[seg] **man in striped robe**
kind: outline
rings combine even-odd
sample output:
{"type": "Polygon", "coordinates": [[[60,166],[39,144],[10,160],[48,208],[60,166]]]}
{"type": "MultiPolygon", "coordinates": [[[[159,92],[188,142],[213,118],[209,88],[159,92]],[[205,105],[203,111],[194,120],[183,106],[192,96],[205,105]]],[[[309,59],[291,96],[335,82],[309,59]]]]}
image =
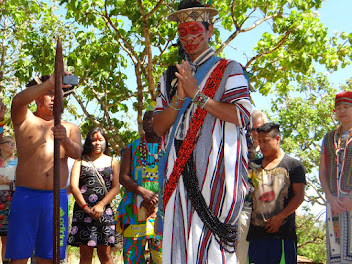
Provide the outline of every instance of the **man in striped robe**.
{"type": "Polygon", "coordinates": [[[198,1],[185,0],[180,3],[178,11],[170,15],[167,19],[178,22],[179,41],[186,54],[181,64],[164,72],[159,82],[157,102],[154,112],[153,126],[157,135],[165,137],[165,155],[159,164],[166,162],[158,170],[164,174],[163,196],[158,199],[164,203],[158,209],[164,212],[163,249],[163,263],[236,263],[237,221],[242,208],[247,186],[247,148],[244,127],[248,124],[252,110],[248,87],[248,83],[241,65],[234,61],[217,58],[208,43],[213,31],[213,26],[210,22],[212,17],[217,14],[217,10],[201,5],[198,1]]]}

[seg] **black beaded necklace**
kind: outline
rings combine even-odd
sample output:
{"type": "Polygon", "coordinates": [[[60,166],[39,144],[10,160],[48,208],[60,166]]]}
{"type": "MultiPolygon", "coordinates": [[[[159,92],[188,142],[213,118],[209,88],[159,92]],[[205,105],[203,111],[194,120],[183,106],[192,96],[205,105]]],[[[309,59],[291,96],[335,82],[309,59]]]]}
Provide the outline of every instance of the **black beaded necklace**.
{"type": "MultiPolygon", "coordinates": [[[[199,188],[199,183],[196,175],[195,166],[193,159],[193,154],[191,154],[184,168],[182,175],[185,188],[187,192],[189,198],[193,207],[204,224],[212,233],[215,239],[219,244],[221,248],[230,253],[234,253],[236,250],[238,235],[238,224],[230,224],[222,223],[216,215],[211,211],[206,202],[199,188]]],[[[175,140],[175,145],[177,152],[181,145],[181,141],[175,140]]]]}

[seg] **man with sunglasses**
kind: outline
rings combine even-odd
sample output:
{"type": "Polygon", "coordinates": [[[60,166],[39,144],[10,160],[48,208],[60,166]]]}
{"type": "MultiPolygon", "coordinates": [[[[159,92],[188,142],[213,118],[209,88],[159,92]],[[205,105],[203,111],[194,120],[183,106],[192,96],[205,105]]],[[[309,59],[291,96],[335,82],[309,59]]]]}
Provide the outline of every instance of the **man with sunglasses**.
{"type": "MultiPolygon", "coordinates": [[[[59,125],[54,127],[53,109],[54,105],[54,91],[55,75],[37,77],[27,84],[27,88],[16,95],[13,99],[11,109],[11,115],[14,128],[18,154],[18,164],[16,172],[16,191],[13,198],[10,210],[8,232],[8,242],[6,257],[11,259],[11,263],[26,263],[28,258],[31,257],[34,248],[38,263],[52,263],[53,253],[52,244],[53,236],[53,167],[54,137],[61,140],[60,182],[61,186],[60,196],[60,218],[61,226],[60,234],[64,234],[60,240],[60,258],[64,260],[67,237],[67,214],[68,204],[66,192],[66,184],[68,176],[67,157],[76,159],[80,157],[82,151],[80,130],[78,126],[64,121],[59,125]],[[33,114],[27,106],[35,99],[37,108],[33,114]]],[[[62,88],[70,88],[72,85],[63,85],[62,88]]]]}

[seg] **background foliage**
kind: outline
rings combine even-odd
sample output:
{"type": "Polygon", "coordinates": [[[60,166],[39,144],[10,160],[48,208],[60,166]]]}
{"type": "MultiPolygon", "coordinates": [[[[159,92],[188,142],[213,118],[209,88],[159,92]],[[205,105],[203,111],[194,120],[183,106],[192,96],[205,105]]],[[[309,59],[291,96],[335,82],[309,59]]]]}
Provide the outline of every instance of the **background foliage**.
{"type": "MultiPolygon", "coordinates": [[[[53,72],[55,43],[57,35],[62,36],[67,69],[80,77],[80,84],[66,102],[65,118],[79,124],[84,136],[91,126],[100,126],[107,132],[113,154],[119,155],[121,148],[142,133],[141,123],[143,110],[155,98],[158,79],[169,64],[177,62],[177,48],[172,45],[177,42],[176,25],[168,22],[166,18],[179,2],[175,0],[68,0],[55,1],[34,0],[0,0],[0,91],[8,107],[14,94],[34,75],[49,74],[53,72]],[[133,126],[137,118],[138,128],[133,126]]],[[[352,53],[352,32],[342,32],[329,37],[327,28],[320,22],[318,12],[323,0],[214,0],[212,5],[221,12],[215,19],[215,34],[211,43],[218,54],[223,55],[225,47],[241,36],[260,28],[266,28],[258,41],[252,48],[253,53],[243,65],[252,76],[252,86],[264,96],[272,95],[271,119],[280,123],[284,134],[283,149],[302,160],[308,173],[307,203],[324,205],[325,201],[317,180],[320,142],[324,134],[337,125],[333,117],[332,104],[337,88],[332,86],[325,74],[320,73],[321,69],[332,72],[351,64],[352,53]]],[[[11,118],[7,118],[7,131],[11,131],[11,118]]],[[[341,89],[351,89],[351,79],[341,89]]]]}

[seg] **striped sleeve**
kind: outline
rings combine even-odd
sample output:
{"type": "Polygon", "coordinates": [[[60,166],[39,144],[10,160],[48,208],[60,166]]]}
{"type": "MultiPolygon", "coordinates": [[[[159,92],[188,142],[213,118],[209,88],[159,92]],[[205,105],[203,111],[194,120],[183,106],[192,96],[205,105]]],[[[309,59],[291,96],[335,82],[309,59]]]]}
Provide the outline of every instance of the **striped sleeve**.
{"type": "Polygon", "coordinates": [[[156,100],[156,105],[154,109],[154,115],[161,112],[165,110],[168,105],[167,97],[166,92],[165,82],[166,78],[165,76],[165,72],[164,72],[159,80],[158,86],[157,88],[158,94],[156,100]]]}
{"type": "Polygon", "coordinates": [[[239,124],[240,127],[245,127],[249,123],[251,110],[252,110],[252,104],[251,106],[249,91],[248,86],[248,82],[244,75],[243,70],[240,64],[234,61],[230,61],[231,66],[231,73],[227,79],[225,87],[225,91],[220,100],[222,102],[234,104],[236,105],[238,111],[237,112],[239,124]]]}

